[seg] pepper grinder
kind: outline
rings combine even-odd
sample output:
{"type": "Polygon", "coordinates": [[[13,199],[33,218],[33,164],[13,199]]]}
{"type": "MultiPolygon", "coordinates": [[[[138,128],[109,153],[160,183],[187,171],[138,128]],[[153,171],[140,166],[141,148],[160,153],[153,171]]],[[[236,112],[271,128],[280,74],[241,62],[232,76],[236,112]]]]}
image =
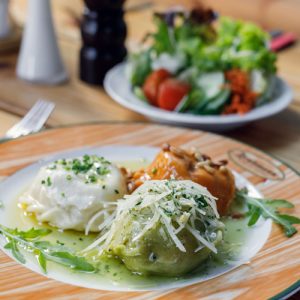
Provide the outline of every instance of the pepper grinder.
{"type": "Polygon", "coordinates": [[[85,0],[85,8],[81,28],[81,32],[83,43],[80,53],[80,79],[90,84],[102,85],[105,75],[110,68],[119,63],[126,57],[127,53],[125,45],[125,41],[127,33],[126,25],[124,19],[124,12],[123,7],[125,0],[85,0]]]}
{"type": "Polygon", "coordinates": [[[27,18],[25,30],[22,40],[21,49],[18,60],[17,67],[17,74],[20,78],[28,81],[46,84],[57,84],[63,82],[68,78],[61,58],[55,34],[52,17],[50,4],[49,0],[29,0],[28,16],[27,18]]]}

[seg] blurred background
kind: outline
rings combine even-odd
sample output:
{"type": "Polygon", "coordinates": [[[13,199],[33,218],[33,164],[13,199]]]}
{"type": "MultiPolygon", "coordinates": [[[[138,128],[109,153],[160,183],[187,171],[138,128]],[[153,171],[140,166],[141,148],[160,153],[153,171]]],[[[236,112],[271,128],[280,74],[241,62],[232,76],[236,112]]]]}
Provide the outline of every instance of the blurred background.
{"type": "MultiPolygon", "coordinates": [[[[134,112],[127,110],[116,103],[99,87],[91,86],[79,80],[79,53],[82,43],[80,25],[84,9],[84,0],[52,0],[51,3],[55,28],[60,51],[69,79],[65,84],[53,86],[39,85],[20,80],[16,75],[16,68],[18,56],[18,47],[27,13],[27,0],[9,0],[9,11],[18,33],[15,39],[15,47],[1,51],[0,46],[0,131],[2,135],[25,114],[40,97],[50,100],[55,103],[55,109],[47,123],[49,127],[96,121],[146,121],[144,117],[134,112]]],[[[295,43],[295,45],[279,52],[277,65],[279,76],[286,80],[293,89],[295,99],[286,111],[274,117],[251,124],[245,127],[225,134],[231,137],[244,141],[281,157],[287,161],[299,165],[299,140],[300,84],[300,67],[299,63],[300,51],[299,43],[295,43]],[[266,143],[266,137],[277,136],[266,143]]],[[[203,2],[220,14],[255,22],[268,31],[279,30],[292,33],[298,39],[300,35],[300,0],[255,0],[249,1],[227,0],[207,0],[203,2]]],[[[163,11],[175,5],[182,5],[189,8],[194,6],[199,2],[195,0],[126,0],[125,5],[125,18],[128,31],[126,44],[129,51],[138,45],[147,32],[153,29],[152,16],[154,11],[163,11]]]]}
{"type": "MultiPolygon", "coordinates": [[[[300,20],[299,16],[300,10],[300,0],[253,0],[249,1],[229,0],[206,0],[201,2],[217,11],[221,14],[255,22],[267,29],[278,29],[295,32],[299,37],[300,33],[300,20]]],[[[173,5],[183,5],[187,7],[192,7],[199,2],[196,0],[127,0],[125,5],[131,13],[127,18],[129,29],[129,37],[133,36],[142,38],[145,33],[145,24],[150,30],[152,12],[155,10],[164,10],[173,5]],[[134,13],[143,11],[145,17],[143,26],[129,26],[134,23],[134,13]]],[[[67,36],[80,42],[80,34],[76,29],[77,22],[82,13],[84,4],[82,0],[74,0],[70,1],[66,0],[52,1],[55,22],[57,26],[57,30],[60,35],[67,36]]],[[[11,13],[18,24],[23,25],[26,15],[27,0],[11,0],[11,13]]]]}

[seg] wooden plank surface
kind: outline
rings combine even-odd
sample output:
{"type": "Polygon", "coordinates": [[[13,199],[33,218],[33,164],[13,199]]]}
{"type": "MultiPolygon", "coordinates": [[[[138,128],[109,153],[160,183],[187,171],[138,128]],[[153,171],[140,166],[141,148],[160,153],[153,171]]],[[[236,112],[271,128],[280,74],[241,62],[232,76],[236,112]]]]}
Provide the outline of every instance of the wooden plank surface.
{"type": "MultiPolygon", "coordinates": [[[[17,52],[0,56],[0,110],[11,113],[0,119],[0,132],[2,133],[16,120],[13,115],[19,116],[25,113],[39,97],[51,100],[56,103],[56,108],[48,123],[51,126],[55,126],[95,121],[106,121],[110,120],[127,121],[146,121],[144,117],[128,110],[118,105],[100,88],[87,85],[78,80],[78,53],[80,46],[80,36],[78,28],[78,19],[82,10],[82,0],[69,1],[63,0],[52,0],[55,22],[64,61],[70,77],[69,83],[59,86],[46,86],[30,84],[16,78],[15,69],[17,58],[17,52]]],[[[256,122],[245,127],[225,134],[227,136],[233,137],[257,147],[279,157],[299,170],[300,166],[300,135],[299,131],[300,125],[300,44],[279,54],[278,64],[279,74],[290,84],[294,91],[295,97],[293,102],[285,112],[265,120],[256,122]]],[[[126,18],[129,30],[128,43],[129,48],[133,48],[151,28],[151,15],[154,10],[163,9],[174,3],[190,3],[194,1],[179,1],[171,0],[165,1],[127,0],[127,7],[133,6],[142,2],[151,3],[146,8],[139,11],[132,11],[127,13],[126,18]]],[[[11,0],[11,12],[17,22],[22,25],[26,16],[26,0],[11,0]]]]}
{"type": "MultiPolygon", "coordinates": [[[[242,174],[251,182],[267,197],[287,199],[295,204],[294,215],[300,215],[300,179],[296,173],[280,162],[250,147],[220,136],[202,132],[156,125],[134,124],[109,124],[105,125],[90,125],[56,129],[5,143],[0,148],[0,177],[4,178],[26,165],[48,156],[66,150],[77,149],[84,146],[121,145],[136,145],[159,146],[164,142],[168,142],[175,146],[190,147],[196,147],[216,159],[228,159],[230,168],[242,174]],[[246,170],[233,162],[228,154],[231,149],[236,149],[249,152],[256,157],[260,156],[263,162],[273,165],[285,175],[283,180],[267,180],[252,173],[250,168],[246,170]]],[[[273,224],[271,236],[258,254],[247,264],[217,278],[198,284],[183,288],[172,290],[148,292],[131,292],[125,293],[94,290],[68,285],[36,274],[17,263],[0,251],[0,299],[108,299],[133,299],[137,300],[154,299],[176,300],[187,299],[229,299],[258,300],[272,297],[290,286],[300,278],[300,262],[299,258],[300,244],[300,233],[289,239],[284,236],[280,228],[273,224]]]]}
{"type": "Polygon", "coordinates": [[[5,112],[0,110],[0,121],[1,119],[0,126],[0,136],[3,136],[7,130],[11,127],[17,122],[21,119],[17,116],[13,114],[5,112]]]}

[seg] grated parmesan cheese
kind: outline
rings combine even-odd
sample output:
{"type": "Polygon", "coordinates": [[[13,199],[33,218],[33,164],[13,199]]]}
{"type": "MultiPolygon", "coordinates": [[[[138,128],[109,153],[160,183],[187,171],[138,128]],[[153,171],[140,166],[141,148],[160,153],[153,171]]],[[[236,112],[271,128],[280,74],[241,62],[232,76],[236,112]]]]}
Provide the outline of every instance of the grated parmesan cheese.
{"type": "Polygon", "coordinates": [[[159,223],[172,241],[177,248],[183,252],[187,252],[178,235],[184,228],[191,233],[198,242],[198,247],[194,250],[196,252],[205,247],[216,253],[217,250],[214,244],[216,233],[222,227],[216,205],[216,198],[210,194],[206,188],[189,180],[154,180],[147,181],[141,186],[131,195],[127,195],[117,203],[116,213],[114,218],[107,218],[99,228],[104,229],[104,234],[83,251],[88,251],[99,246],[100,253],[108,249],[117,232],[122,231],[128,222],[134,222],[133,242],[140,240],[145,234],[149,230],[153,229],[159,223]],[[140,220],[143,215],[143,221],[136,222],[135,216],[139,216],[140,220]]]}

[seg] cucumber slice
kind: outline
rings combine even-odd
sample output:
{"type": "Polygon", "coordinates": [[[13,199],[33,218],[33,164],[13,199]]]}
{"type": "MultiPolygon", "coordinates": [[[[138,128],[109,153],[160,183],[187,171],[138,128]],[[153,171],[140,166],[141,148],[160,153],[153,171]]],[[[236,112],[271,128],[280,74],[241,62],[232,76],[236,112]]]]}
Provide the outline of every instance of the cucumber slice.
{"type": "Polygon", "coordinates": [[[197,107],[198,104],[202,102],[204,98],[204,93],[201,91],[203,90],[195,89],[194,89],[187,95],[182,99],[176,107],[174,111],[179,112],[184,112],[188,110],[191,111],[193,111],[195,107],[197,107]]]}
{"type": "Polygon", "coordinates": [[[197,68],[195,67],[189,67],[180,73],[177,77],[180,80],[189,83],[194,83],[196,78],[197,78],[199,73],[197,68]]]}
{"type": "Polygon", "coordinates": [[[266,88],[262,94],[260,95],[256,101],[256,107],[260,106],[272,100],[272,96],[276,93],[276,79],[274,75],[269,75],[267,78],[267,84],[266,88]]]}
{"type": "Polygon", "coordinates": [[[196,81],[196,85],[202,89],[203,89],[207,98],[213,98],[217,96],[219,94],[223,87],[225,82],[225,78],[223,72],[212,72],[208,73],[205,73],[200,75],[200,76],[196,81]]]}
{"type": "Polygon", "coordinates": [[[258,70],[252,70],[250,74],[251,90],[256,93],[261,95],[262,94],[266,91],[267,87],[267,80],[262,71],[258,70]]]}
{"type": "Polygon", "coordinates": [[[211,100],[206,102],[208,103],[204,106],[198,108],[198,114],[209,115],[211,115],[220,114],[226,103],[229,98],[230,94],[230,90],[228,89],[224,89],[219,92],[219,94],[213,99],[209,99],[211,100]]]}
{"type": "Polygon", "coordinates": [[[138,98],[144,102],[147,102],[148,104],[148,101],[144,94],[143,90],[141,90],[143,89],[137,86],[136,85],[133,89],[133,92],[137,97],[138,98]]]}
{"type": "Polygon", "coordinates": [[[182,112],[186,111],[191,103],[191,97],[188,96],[190,95],[186,95],[177,105],[174,110],[176,112],[182,112]]]}

